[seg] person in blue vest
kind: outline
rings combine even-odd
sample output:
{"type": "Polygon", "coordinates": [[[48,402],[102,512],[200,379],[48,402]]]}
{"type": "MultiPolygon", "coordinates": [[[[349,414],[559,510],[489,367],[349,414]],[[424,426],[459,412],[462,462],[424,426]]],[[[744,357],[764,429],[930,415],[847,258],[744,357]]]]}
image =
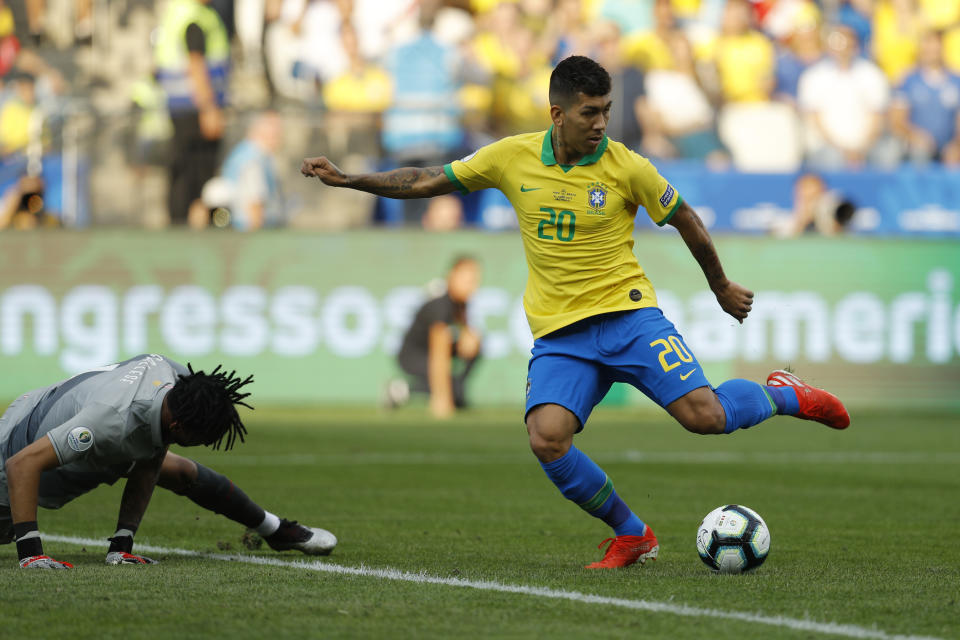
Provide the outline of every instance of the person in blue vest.
{"type": "Polygon", "coordinates": [[[200,198],[203,185],[215,174],[217,158],[224,128],[224,113],[229,67],[229,42],[227,29],[218,14],[208,4],[210,0],[170,0],[160,23],[154,55],[157,79],[166,96],[174,131],[169,169],[170,182],[168,204],[171,223],[203,226],[207,223],[209,215],[200,198]]]}
{"type": "MultiPolygon", "coordinates": [[[[386,56],[385,69],[392,79],[394,89],[392,104],[383,114],[382,145],[392,166],[433,166],[445,158],[465,154],[465,132],[460,121],[461,111],[457,94],[461,84],[460,75],[463,60],[455,48],[442,42],[435,36],[433,29],[440,1],[428,0],[421,4],[418,18],[419,30],[415,37],[391,49],[386,56]]],[[[448,195],[431,202],[408,200],[396,204],[380,203],[387,208],[385,215],[388,221],[419,225],[424,221],[429,227],[438,214],[429,208],[453,208],[453,213],[439,215],[457,220],[463,216],[458,196],[448,195]]],[[[458,222],[446,223],[457,227],[458,222]]]]}

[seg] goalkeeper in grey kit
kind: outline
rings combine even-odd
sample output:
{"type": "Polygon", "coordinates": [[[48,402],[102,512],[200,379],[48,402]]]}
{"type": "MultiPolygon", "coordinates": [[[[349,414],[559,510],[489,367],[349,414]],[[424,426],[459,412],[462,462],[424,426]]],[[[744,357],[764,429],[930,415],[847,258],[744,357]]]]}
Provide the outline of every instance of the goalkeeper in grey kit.
{"type": "Polygon", "coordinates": [[[198,463],[168,451],[169,444],[230,449],[247,432],[235,408],[250,394],[239,391],[253,378],[239,378],[216,367],[209,375],[152,353],[76,375],[57,384],[21,395],[0,418],[0,545],[16,541],[20,567],[62,569],[73,567],[44,555],[37,519],[37,506],[55,509],[102,484],[112,484],[122,477],[126,478],[116,529],[106,557],[107,564],[151,564],[155,561],[133,554],[133,539],[156,485],[167,489],[257,531],[275,551],[294,549],[317,555],[328,555],[338,543],[334,535],[322,529],[309,528],[265,511],[227,478],[198,463]]]}

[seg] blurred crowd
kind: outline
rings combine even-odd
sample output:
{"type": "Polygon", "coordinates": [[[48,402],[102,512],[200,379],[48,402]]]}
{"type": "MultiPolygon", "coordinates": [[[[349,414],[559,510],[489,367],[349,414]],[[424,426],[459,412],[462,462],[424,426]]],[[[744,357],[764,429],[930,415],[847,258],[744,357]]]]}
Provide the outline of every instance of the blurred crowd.
{"type": "Polygon", "coordinates": [[[459,148],[473,148],[486,139],[548,126],[546,91],[551,66],[572,53],[598,59],[615,77],[615,107],[609,135],[654,158],[691,158],[719,164],[729,162],[744,170],[796,170],[802,163],[814,169],[856,168],[867,164],[888,167],[907,161],[960,164],[957,123],[960,101],[960,1],[947,0],[473,0],[469,2],[282,0],[267,27],[265,52],[273,88],[284,96],[319,100],[350,129],[369,130],[371,121],[381,122],[383,152],[399,161],[444,158],[459,148]]]}
{"type": "MultiPolygon", "coordinates": [[[[571,54],[589,55],[605,66],[614,78],[614,109],[607,134],[650,158],[700,161],[711,167],[764,172],[855,170],[864,167],[891,168],[902,164],[960,166],[960,0],[164,0],[111,0],[105,19],[119,29],[150,28],[127,72],[108,77],[110,91],[121,94],[134,119],[130,163],[167,165],[167,207],[171,222],[202,226],[211,222],[245,229],[284,224],[290,214],[275,163],[285,148],[328,154],[348,168],[442,164],[500,136],[549,127],[547,88],[552,65],[571,54]]],[[[66,53],[99,46],[93,0],[0,0],[0,148],[5,166],[23,161],[3,199],[0,226],[47,224],[28,204],[44,183],[40,163],[44,147],[55,139],[65,97],[84,93],[66,53]],[[53,11],[69,16],[68,28],[48,29],[53,11]]],[[[380,219],[421,220],[428,227],[456,226],[458,213],[442,202],[380,206],[380,219]]]]}

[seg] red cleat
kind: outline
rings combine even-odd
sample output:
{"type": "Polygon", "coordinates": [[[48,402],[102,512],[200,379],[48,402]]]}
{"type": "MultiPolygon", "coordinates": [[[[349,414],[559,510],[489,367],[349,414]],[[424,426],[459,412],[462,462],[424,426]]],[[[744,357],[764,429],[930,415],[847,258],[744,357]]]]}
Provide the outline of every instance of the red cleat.
{"type": "Polygon", "coordinates": [[[606,543],[613,541],[608,547],[602,560],[586,565],[586,569],[606,569],[627,567],[639,561],[642,566],[647,559],[656,560],[659,548],[658,541],[648,525],[643,536],[634,536],[624,535],[606,539],[597,548],[602,548],[606,543]]]}
{"type": "Polygon", "coordinates": [[[776,370],[769,375],[766,382],[767,386],[780,387],[790,387],[795,390],[799,404],[799,412],[795,417],[819,422],[835,429],[846,429],[850,423],[850,417],[842,402],[834,395],[824,390],[808,385],[793,374],[784,370],[776,370]]]}

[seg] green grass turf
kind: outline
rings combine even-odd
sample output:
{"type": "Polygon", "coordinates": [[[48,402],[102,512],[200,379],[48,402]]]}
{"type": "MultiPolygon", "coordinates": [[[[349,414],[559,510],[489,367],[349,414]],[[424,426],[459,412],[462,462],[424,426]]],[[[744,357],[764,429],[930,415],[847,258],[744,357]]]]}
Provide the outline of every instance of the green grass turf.
{"type": "MultiPolygon", "coordinates": [[[[394,413],[330,408],[256,411],[248,418],[249,441],[233,452],[186,452],[227,475],[271,512],[335,531],[341,544],[326,562],[540,586],[592,594],[858,625],[892,633],[960,637],[960,420],[957,415],[859,413],[846,433],[784,418],[726,437],[693,436],[659,413],[599,410],[576,442],[605,468],[622,496],[655,530],[661,542],[660,561],[622,571],[589,573],[580,567],[601,555],[595,546],[608,535],[606,527],[560,497],[528,450],[519,411],[478,411],[438,425],[417,408],[394,413]],[[714,576],[698,560],[693,539],[700,519],[712,508],[731,501],[746,504],[764,516],[772,532],[772,554],[758,572],[741,576],[714,576]]],[[[14,638],[385,637],[813,638],[825,635],[735,621],[695,618],[438,585],[424,585],[167,555],[154,567],[104,567],[103,550],[47,541],[46,552],[78,566],[72,572],[30,572],[17,570],[14,546],[0,547],[0,636],[14,638]]],[[[137,538],[156,545],[297,559],[303,556],[242,549],[242,527],[159,489],[137,538]]],[[[42,532],[102,538],[112,532],[122,482],[84,496],[59,511],[40,511],[42,532]]]]}

